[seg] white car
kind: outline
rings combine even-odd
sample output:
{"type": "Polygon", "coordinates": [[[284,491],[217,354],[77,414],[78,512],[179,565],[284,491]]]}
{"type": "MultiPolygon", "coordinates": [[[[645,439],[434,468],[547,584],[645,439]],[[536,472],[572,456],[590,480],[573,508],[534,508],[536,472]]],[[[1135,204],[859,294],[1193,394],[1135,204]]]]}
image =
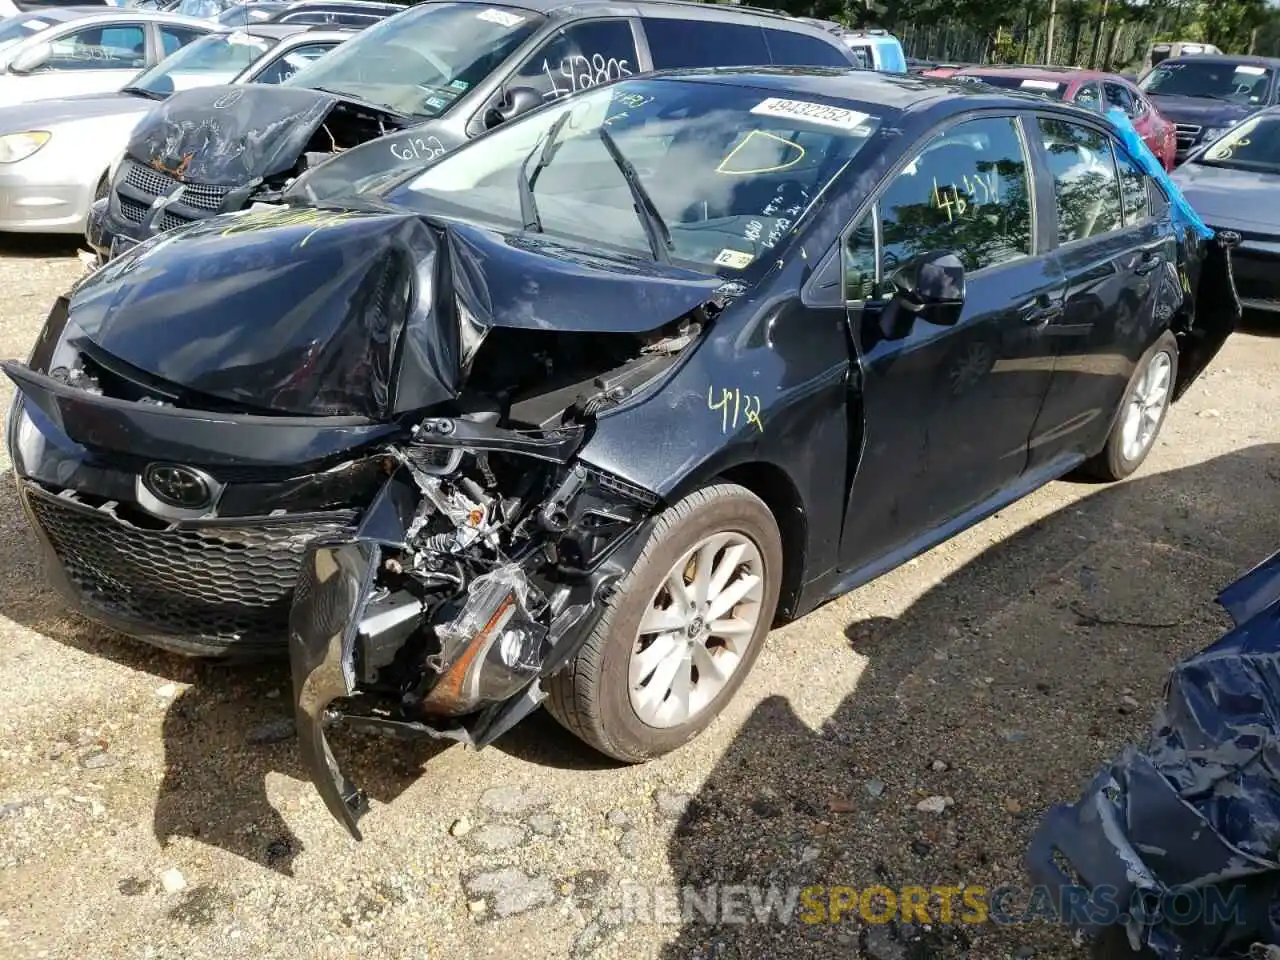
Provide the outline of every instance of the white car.
{"type": "Polygon", "coordinates": [[[263,24],[237,31],[219,32],[203,37],[131,81],[120,91],[0,107],[0,232],[83,233],[92,202],[106,193],[109,166],[122,154],[134,127],[156,104],[174,92],[199,86],[233,83],[279,83],[355,34],[344,31],[298,25],[263,24]]]}
{"type": "Polygon", "coordinates": [[[0,19],[0,105],[117,90],[142,71],[196,39],[216,29],[216,25],[198,19],[162,13],[104,6],[100,8],[52,7],[0,19]]]}

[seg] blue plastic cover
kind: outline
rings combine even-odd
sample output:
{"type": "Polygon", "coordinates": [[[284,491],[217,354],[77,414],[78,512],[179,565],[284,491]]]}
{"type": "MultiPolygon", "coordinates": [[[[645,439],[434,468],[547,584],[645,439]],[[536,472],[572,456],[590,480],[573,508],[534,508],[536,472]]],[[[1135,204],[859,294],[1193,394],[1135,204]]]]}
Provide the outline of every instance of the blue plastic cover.
{"type": "Polygon", "coordinates": [[[1212,238],[1216,232],[1203,222],[1160,162],[1151,151],[1128,117],[1122,110],[1112,107],[1107,112],[1107,117],[1112,123],[1130,154],[1140,165],[1145,173],[1157,181],[1163,188],[1170,199],[1173,216],[1176,223],[1194,230],[1206,239],[1212,238]]]}

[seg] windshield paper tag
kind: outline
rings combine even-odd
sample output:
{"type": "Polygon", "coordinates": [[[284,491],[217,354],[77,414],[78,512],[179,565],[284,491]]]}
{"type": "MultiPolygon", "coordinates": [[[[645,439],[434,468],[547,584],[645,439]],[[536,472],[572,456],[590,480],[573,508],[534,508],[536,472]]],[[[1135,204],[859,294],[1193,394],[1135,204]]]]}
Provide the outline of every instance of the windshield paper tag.
{"type": "Polygon", "coordinates": [[[1020,87],[1028,89],[1055,90],[1060,86],[1055,82],[1033,79],[1025,79],[1021,81],[1020,87]]]}
{"type": "Polygon", "coordinates": [[[739,270],[743,269],[750,265],[754,259],[752,255],[736,250],[726,248],[722,250],[714,260],[715,265],[724,266],[739,270]]]}
{"type": "Polygon", "coordinates": [[[852,131],[869,118],[867,114],[825,104],[779,98],[768,98],[751,109],[752,114],[790,119],[798,119],[818,124],[852,131]]]}
{"type": "Polygon", "coordinates": [[[1260,76],[1266,73],[1265,68],[1256,66],[1246,65],[1240,65],[1235,68],[1235,73],[1253,76],[1260,76]]]}
{"type": "Polygon", "coordinates": [[[484,10],[477,14],[477,18],[485,21],[495,23],[507,27],[514,27],[524,22],[525,18],[519,15],[490,8],[484,10]]]}

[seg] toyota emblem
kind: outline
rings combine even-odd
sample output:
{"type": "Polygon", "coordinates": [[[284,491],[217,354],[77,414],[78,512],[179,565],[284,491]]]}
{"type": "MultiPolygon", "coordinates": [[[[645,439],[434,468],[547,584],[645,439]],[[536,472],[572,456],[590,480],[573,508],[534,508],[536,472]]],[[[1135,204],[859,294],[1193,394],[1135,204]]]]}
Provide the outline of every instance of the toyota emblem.
{"type": "Polygon", "coordinates": [[[144,485],[161,502],[172,507],[193,510],[211,506],[217,485],[212,478],[200,471],[180,465],[153,464],[147,467],[143,479],[144,485]]]}
{"type": "Polygon", "coordinates": [[[219,96],[212,104],[213,109],[225,109],[234,105],[240,101],[244,95],[244,89],[233,89],[219,96]]]}

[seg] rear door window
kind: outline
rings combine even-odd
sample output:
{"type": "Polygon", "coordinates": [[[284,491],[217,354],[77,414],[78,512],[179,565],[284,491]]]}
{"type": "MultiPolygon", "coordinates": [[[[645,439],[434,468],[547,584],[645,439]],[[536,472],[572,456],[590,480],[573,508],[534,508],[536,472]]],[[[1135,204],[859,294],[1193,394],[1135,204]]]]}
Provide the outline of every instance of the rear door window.
{"type": "Polygon", "coordinates": [[[159,24],[158,28],[161,42],[163,57],[167,57],[205,34],[191,29],[167,24],[159,24]]]}
{"type": "Polygon", "coordinates": [[[565,95],[638,73],[638,64],[631,24],[625,19],[610,19],[578,22],[555,32],[514,74],[508,86],[531,87],[549,101],[565,95]]]}
{"type": "Polygon", "coordinates": [[[281,55],[253,78],[253,83],[278,84],[289,78],[302,68],[326,53],[338,45],[336,41],[329,41],[300,45],[281,55]]]}
{"type": "Polygon", "coordinates": [[[642,22],[648,40],[654,70],[704,67],[761,65],[770,63],[770,55],[763,31],[759,26],[749,24],[654,17],[643,17],[642,22]]]}
{"type": "Polygon", "coordinates": [[[1058,228],[1058,243],[1064,244],[1099,236],[1121,228],[1123,222],[1120,186],[1110,138],[1097,130],[1070,122],[1042,117],[1037,122],[1053,179],[1058,228]]]}
{"type": "Polygon", "coordinates": [[[794,66],[830,66],[847,68],[850,64],[849,58],[833,45],[815,37],[790,31],[774,29],[763,29],[770,56],[770,62],[775,65],[794,66]]]}
{"type": "Polygon", "coordinates": [[[1113,82],[1106,82],[1103,86],[1105,99],[1107,108],[1119,108],[1130,118],[1136,117],[1139,113],[1134,96],[1128,88],[1121,84],[1113,82]]]}

